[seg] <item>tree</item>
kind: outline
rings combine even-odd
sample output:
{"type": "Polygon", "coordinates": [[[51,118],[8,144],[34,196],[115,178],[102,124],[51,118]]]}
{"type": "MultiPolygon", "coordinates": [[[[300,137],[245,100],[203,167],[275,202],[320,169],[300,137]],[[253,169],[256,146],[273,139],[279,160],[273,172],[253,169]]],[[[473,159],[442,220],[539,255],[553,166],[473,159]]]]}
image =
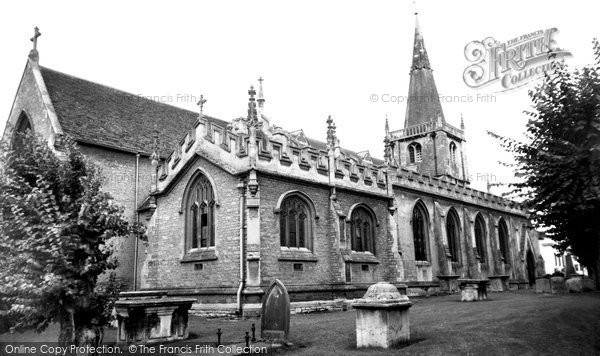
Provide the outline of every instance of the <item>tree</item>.
{"type": "Polygon", "coordinates": [[[128,223],[123,216],[124,209],[116,204],[108,193],[101,191],[101,171],[85,158],[73,141],[67,139],[61,151],[55,152],[43,139],[34,137],[30,132],[25,134],[19,133],[13,145],[14,151],[7,146],[2,147],[0,159],[0,254],[2,258],[0,272],[0,309],[5,309],[2,316],[13,330],[33,329],[41,333],[50,323],[58,322],[60,326],[59,343],[81,342],[87,330],[99,328],[106,324],[117,293],[114,277],[110,272],[118,265],[113,253],[113,240],[133,234],[144,236],[144,231],[140,226],[128,223]]]}
{"type": "Polygon", "coordinates": [[[491,133],[490,134],[500,140],[502,146],[514,155],[517,176],[522,178],[521,182],[513,185],[513,192],[524,198],[524,205],[532,211],[532,218],[536,226],[547,229],[547,236],[556,241],[560,252],[571,251],[594,276],[596,285],[600,287],[600,43],[595,38],[593,44],[595,63],[578,70],[572,70],[564,63],[555,62],[554,69],[546,74],[542,83],[529,93],[534,109],[525,112],[530,118],[527,127],[527,144],[491,133]]]}

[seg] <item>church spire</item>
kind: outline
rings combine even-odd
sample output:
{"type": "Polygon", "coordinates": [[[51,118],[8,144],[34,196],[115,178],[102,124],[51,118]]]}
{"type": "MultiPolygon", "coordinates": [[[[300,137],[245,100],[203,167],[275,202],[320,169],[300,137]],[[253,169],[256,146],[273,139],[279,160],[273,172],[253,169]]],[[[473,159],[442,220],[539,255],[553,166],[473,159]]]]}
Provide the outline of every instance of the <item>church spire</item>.
{"type": "Polygon", "coordinates": [[[418,17],[418,13],[415,13],[415,33],[414,37],[413,58],[412,63],[411,70],[420,69],[431,69],[429,60],[427,52],[425,47],[424,40],[419,23],[418,17]]]}
{"type": "Polygon", "coordinates": [[[429,58],[425,46],[423,36],[416,13],[415,14],[415,30],[412,63],[410,73],[410,80],[405,122],[405,127],[413,126],[429,122],[445,121],[433,75],[429,58]]]}

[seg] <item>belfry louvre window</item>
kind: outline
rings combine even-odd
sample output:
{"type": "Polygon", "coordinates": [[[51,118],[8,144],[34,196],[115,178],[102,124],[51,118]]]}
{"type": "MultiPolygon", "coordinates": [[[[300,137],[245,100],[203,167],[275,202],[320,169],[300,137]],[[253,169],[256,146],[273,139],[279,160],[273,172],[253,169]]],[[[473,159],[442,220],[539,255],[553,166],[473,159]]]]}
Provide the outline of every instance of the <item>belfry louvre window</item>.
{"type": "Polygon", "coordinates": [[[448,244],[448,247],[450,251],[451,259],[454,263],[459,261],[459,230],[459,220],[456,212],[452,209],[447,213],[446,228],[448,244]]]}
{"type": "Polygon", "coordinates": [[[412,223],[413,237],[414,241],[415,259],[417,261],[428,261],[427,247],[428,231],[428,225],[427,214],[425,209],[422,203],[418,203],[413,210],[412,223]]]}
{"type": "Polygon", "coordinates": [[[375,253],[374,242],[374,231],[375,225],[373,216],[365,207],[358,207],[353,210],[351,217],[351,247],[353,251],[360,252],[368,252],[375,253]]]}
{"type": "Polygon", "coordinates": [[[285,247],[300,248],[311,248],[311,242],[312,230],[311,226],[312,216],[307,204],[304,200],[297,195],[290,195],[282,201],[280,211],[280,245],[285,247]]]}
{"type": "Polygon", "coordinates": [[[409,156],[409,163],[414,164],[422,161],[422,148],[420,144],[418,143],[412,143],[408,146],[409,156]]]}
{"type": "Polygon", "coordinates": [[[450,155],[451,163],[456,163],[457,159],[457,147],[455,143],[453,142],[451,142],[449,146],[450,155]]]}
{"type": "Polygon", "coordinates": [[[213,187],[205,175],[199,174],[191,185],[187,194],[187,210],[186,245],[188,249],[205,248],[215,246],[214,212],[215,208],[215,203],[213,187]]]}
{"type": "Polygon", "coordinates": [[[485,243],[486,233],[485,226],[485,222],[479,213],[475,220],[475,226],[474,226],[476,249],[477,253],[482,261],[485,259],[486,251],[485,243]]]}

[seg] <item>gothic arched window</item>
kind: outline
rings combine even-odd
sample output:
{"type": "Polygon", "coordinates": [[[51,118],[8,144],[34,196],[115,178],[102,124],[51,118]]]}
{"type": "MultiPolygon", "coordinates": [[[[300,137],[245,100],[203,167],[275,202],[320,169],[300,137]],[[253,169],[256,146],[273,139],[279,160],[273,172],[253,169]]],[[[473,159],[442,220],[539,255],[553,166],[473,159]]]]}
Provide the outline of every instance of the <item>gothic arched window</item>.
{"type": "Polygon", "coordinates": [[[351,219],[351,247],[353,251],[362,252],[368,252],[375,253],[374,238],[375,224],[375,220],[372,213],[364,207],[359,206],[352,210],[351,219]]]}
{"type": "Polygon", "coordinates": [[[452,163],[456,163],[457,159],[457,147],[455,143],[453,142],[451,142],[449,146],[449,148],[450,158],[452,163]]]}
{"type": "Polygon", "coordinates": [[[414,164],[422,161],[422,148],[420,144],[416,142],[412,143],[408,146],[409,156],[409,163],[414,164]]]}
{"type": "Polygon", "coordinates": [[[186,229],[186,250],[201,248],[205,248],[215,246],[215,236],[214,221],[215,201],[213,188],[209,180],[205,175],[200,173],[195,177],[193,183],[188,187],[186,202],[186,220],[187,224],[186,229]]]}
{"type": "Polygon", "coordinates": [[[311,223],[312,219],[311,212],[307,202],[297,194],[293,194],[286,197],[282,202],[280,206],[280,245],[285,247],[300,248],[312,248],[312,230],[311,223]]]}
{"type": "Polygon", "coordinates": [[[485,222],[481,215],[482,214],[478,214],[475,220],[474,233],[475,231],[475,241],[477,254],[478,254],[481,261],[485,260],[486,251],[486,247],[485,243],[486,235],[485,222]]]}
{"type": "Polygon", "coordinates": [[[506,263],[510,262],[509,261],[509,249],[508,234],[508,230],[505,222],[504,219],[500,219],[498,226],[498,230],[499,244],[501,255],[505,262],[506,263]]]}
{"type": "Polygon", "coordinates": [[[459,260],[460,248],[459,250],[460,238],[459,240],[460,232],[460,225],[458,215],[454,209],[450,209],[447,215],[446,222],[446,229],[447,235],[448,245],[450,252],[452,262],[458,262],[459,260]]]}
{"type": "Polygon", "coordinates": [[[23,140],[24,139],[23,134],[33,131],[30,120],[25,112],[22,112],[19,117],[19,118],[15,127],[13,139],[13,148],[17,149],[23,146],[23,140]]]}
{"type": "Polygon", "coordinates": [[[418,261],[427,261],[428,259],[427,247],[428,233],[429,224],[428,223],[426,208],[424,206],[422,202],[418,202],[413,209],[412,222],[413,238],[414,242],[415,260],[418,261]]]}

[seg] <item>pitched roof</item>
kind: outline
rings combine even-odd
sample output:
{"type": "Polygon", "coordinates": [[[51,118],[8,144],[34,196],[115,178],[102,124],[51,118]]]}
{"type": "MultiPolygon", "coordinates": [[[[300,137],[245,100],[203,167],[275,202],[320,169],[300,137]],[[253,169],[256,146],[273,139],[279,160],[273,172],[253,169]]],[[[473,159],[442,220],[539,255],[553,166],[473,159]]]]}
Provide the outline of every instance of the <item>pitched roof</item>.
{"type": "MultiPolygon", "coordinates": [[[[166,104],[56,71],[45,67],[40,67],[42,75],[63,131],[78,141],[115,148],[116,149],[147,154],[152,153],[154,125],[159,130],[161,156],[166,157],[198,119],[198,113],[166,104]]],[[[225,128],[228,122],[204,115],[207,119],[225,128]]]]}
{"type": "MultiPolygon", "coordinates": [[[[159,132],[161,157],[167,157],[197,120],[198,113],[136,95],[40,66],[41,72],[63,131],[78,141],[133,152],[139,152],[143,154],[151,154],[153,147],[153,136],[155,124],[159,132]]],[[[301,129],[291,133],[296,139],[300,138],[315,149],[326,150],[326,143],[306,137],[301,129]]],[[[206,119],[225,128],[229,122],[204,115],[206,119]]],[[[341,148],[342,153],[358,160],[362,159],[356,152],[341,148]]],[[[373,164],[382,165],[383,161],[373,158],[373,164]]]]}

